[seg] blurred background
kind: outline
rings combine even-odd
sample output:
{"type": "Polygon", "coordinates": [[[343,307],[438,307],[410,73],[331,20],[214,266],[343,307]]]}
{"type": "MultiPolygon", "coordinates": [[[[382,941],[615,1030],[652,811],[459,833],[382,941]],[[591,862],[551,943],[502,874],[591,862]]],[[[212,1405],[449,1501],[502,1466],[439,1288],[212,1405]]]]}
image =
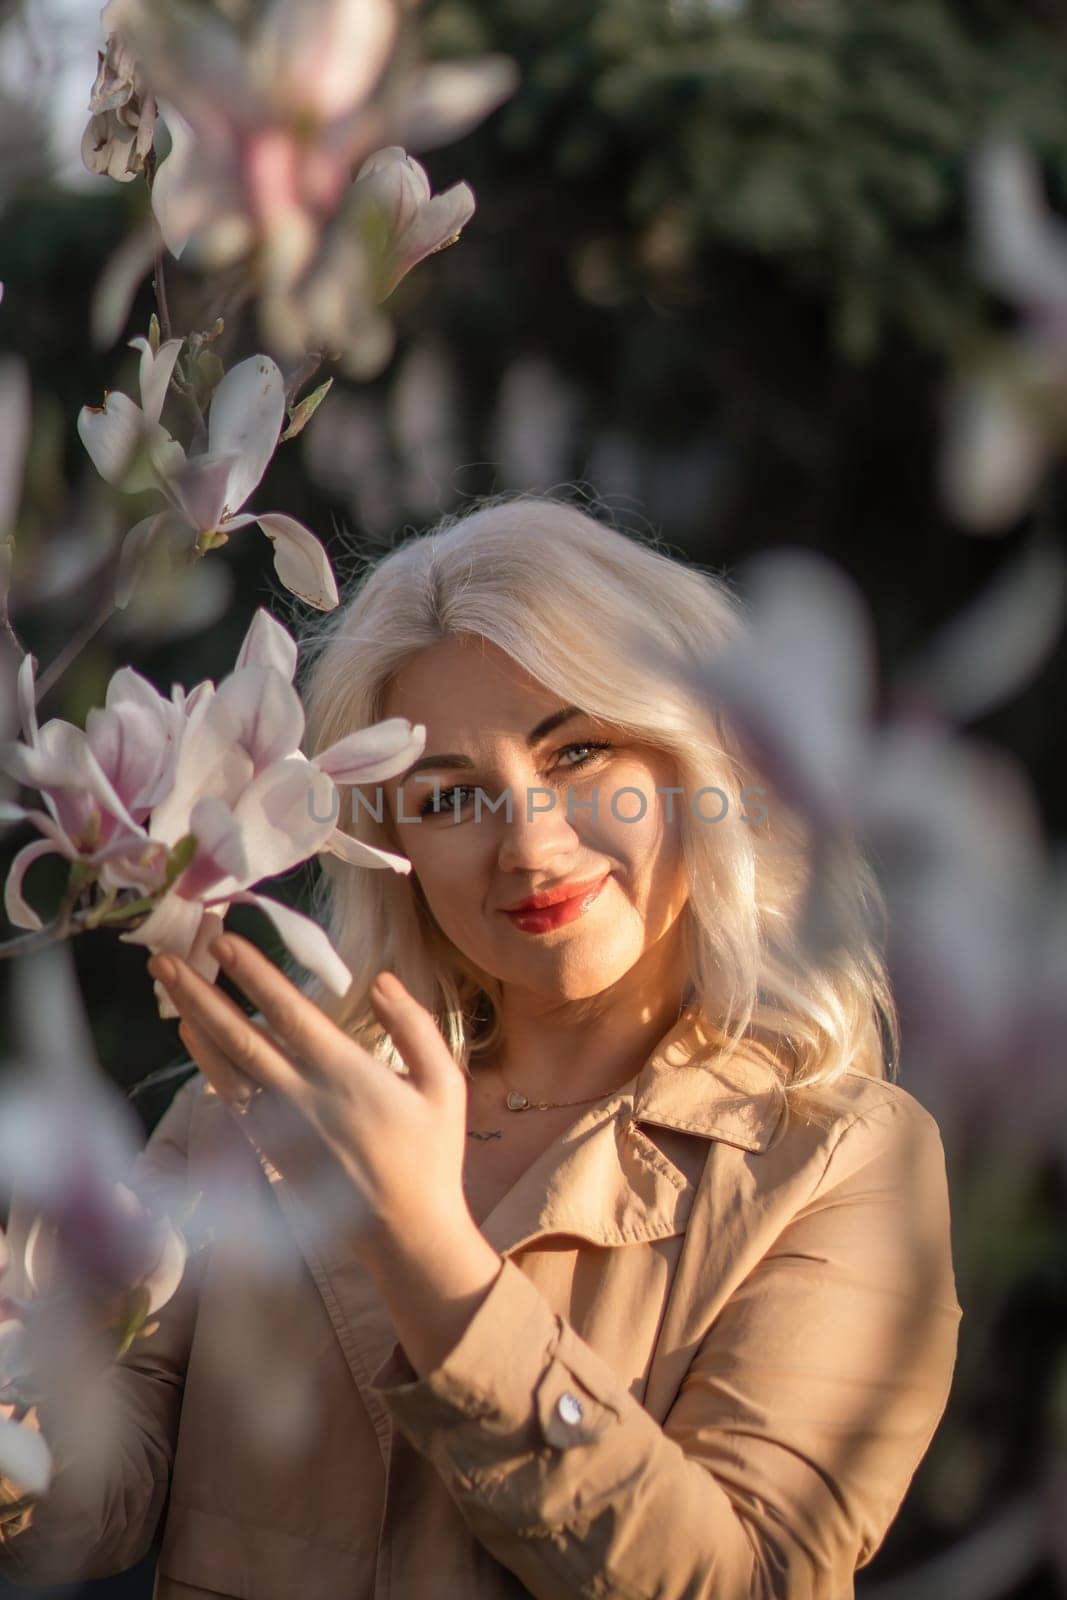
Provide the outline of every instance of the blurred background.
{"type": "MultiPolygon", "coordinates": [[[[857,583],[870,609],[886,683],[1033,545],[1063,548],[1065,481],[1054,457],[1035,494],[983,528],[945,482],[944,440],[960,379],[1017,337],[1020,309],[975,269],[969,165],[983,139],[1008,132],[1034,155],[1052,211],[1067,206],[1067,6],[1047,0],[427,0],[420,13],[422,49],[435,58],[503,51],[519,64],[520,89],[470,135],[423,157],[436,189],[467,179],[478,206],[458,245],[429,260],[391,296],[395,355],[371,382],[338,380],[311,425],[276,455],[258,503],[299,516],[324,541],[341,579],[402,535],[491,492],[541,489],[568,496],[619,528],[657,535],[678,556],[734,577],[751,555],[790,544],[828,555],[857,583]]],[[[958,1291],[964,1310],[957,1375],[948,1412],[880,1554],[857,1578],[862,1596],[1037,1600],[1067,1591],[1067,1095],[1056,1087],[1062,1122],[1044,1137],[1004,1138],[988,1096],[969,1111],[965,1091],[948,1102],[904,1054],[900,1082],[942,1116],[953,1198],[958,1291]]],[[[32,377],[33,425],[19,535],[18,631],[43,663],[60,651],[106,581],[119,515],[74,431],[79,407],[132,382],[136,360],[123,344],[97,350],[88,335],[92,290],[119,240],[147,210],[144,187],[89,176],[77,155],[100,41],[97,7],[67,0],[0,7],[0,347],[23,356],[32,377]]],[[[49,696],[43,711],[80,723],[118,665],[129,662],[163,688],[225,673],[255,608],[265,603],[298,627],[303,612],[276,580],[254,528],[214,554],[188,593],[155,592],[104,627],[49,696]]],[[[172,1025],[157,1018],[141,952],[100,931],[73,942],[100,1064],[123,1088],[180,1058],[172,1025]]],[[[1062,730],[1067,662],[1062,629],[1022,684],[965,729],[1018,762],[1058,862],[1067,832],[1062,730]]],[[[149,1566],[125,1579],[61,1591],[69,1595],[148,1596],[149,1566]]],[[[147,1130],[165,1108],[173,1082],[135,1097],[147,1130]]],[[[230,328],[232,360],[256,350],[255,328],[230,328]]],[[[129,323],[142,332],[154,302],[144,284],[129,323]]],[[[181,330],[184,282],[174,270],[171,309],[181,330]]],[[[1025,1078],[1000,1085],[1005,1100],[1031,1092],[1025,1078]]],[[[263,942],[263,924],[235,916],[234,924],[263,942]]]]}

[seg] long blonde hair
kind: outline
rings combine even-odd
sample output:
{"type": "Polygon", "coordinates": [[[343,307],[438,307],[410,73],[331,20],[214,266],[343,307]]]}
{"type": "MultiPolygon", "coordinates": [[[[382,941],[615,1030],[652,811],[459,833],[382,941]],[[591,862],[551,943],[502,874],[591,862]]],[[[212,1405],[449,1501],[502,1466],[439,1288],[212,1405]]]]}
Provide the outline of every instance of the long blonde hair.
{"type": "MultiPolygon", "coordinates": [[[[856,933],[846,948],[815,957],[798,934],[798,920],[813,868],[807,825],[778,798],[715,706],[691,688],[694,668],[730,643],[746,625],[744,606],[725,579],[666,555],[653,539],[617,532],[575,506],[546,496],[525,494],[491,499],[370,561],[340,608],[314,624],[301,642],[301,688],[308,716],[308,753],[319,751],[354,729],[379,721],[391,679],[413,655],[447,638],[471,634],[491,641],[547,688],[594,717],[623,728],[675,758],[680,788],[681,837],[689,884],[682,934],[694,1002],[721,1040],[724,1057],[748,1046],[771,1062],[784,1096],[818,1107],[820,1094],[849,1069],[878,1077],[895,1076],[899,1029],[881,951],[884,909],[878,883],[858,848],[841,840],[836,844],[836,893],[850,895],[856,933]],[[714,828],[694,814],[690,796],[713,786],[733,798],[749,787],[768,793],[767,823],[754,823],[733,803],[714,828]],[[650,670],[640,640],[680,670],[650,670]]],[[[497,1039],[497,984],[476,971],[438,927],[416,880],[389,870],[365,870],[324,855],[314,908],[355,977],[344,1001],[309,986],[340,1026],[395,1064],[390,1044],[374,1017],[366,994],[377,970],[391,969],[432,1013],[462,1068],[497,1039]]],[[[381,823],[345,789],[337,824],[367,843],[398,849],[386,812],[381,823]]]]}

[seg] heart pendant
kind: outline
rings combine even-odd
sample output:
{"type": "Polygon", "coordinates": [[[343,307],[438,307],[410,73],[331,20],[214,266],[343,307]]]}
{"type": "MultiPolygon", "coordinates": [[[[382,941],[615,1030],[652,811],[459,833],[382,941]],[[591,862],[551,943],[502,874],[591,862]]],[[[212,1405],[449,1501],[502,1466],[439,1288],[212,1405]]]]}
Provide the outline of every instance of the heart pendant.
{"type": "Polygon", "coordinates": [[[516,1112],[520,1112],[528,1108],[529,1104],[528,1098],[520,1092],[511,1090],[506,1094],[506,1106],[509,1111],[516,1112]]]}

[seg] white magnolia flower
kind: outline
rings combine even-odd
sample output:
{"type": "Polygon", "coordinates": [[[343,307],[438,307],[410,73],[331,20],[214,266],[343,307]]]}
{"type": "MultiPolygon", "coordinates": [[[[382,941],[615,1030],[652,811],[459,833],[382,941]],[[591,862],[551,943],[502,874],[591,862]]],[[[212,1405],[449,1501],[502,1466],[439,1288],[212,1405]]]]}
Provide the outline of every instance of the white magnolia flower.
{"type": "Polygon", "coordinates": [[[126,535],[120,560],[116,599],[121,606],[128,600],[147,546],[160,539],[187,553],[203,552],[224,543],[232,533],[255,522],[273,543],[275,568],[286,587],[317,609],[331,609],[339,603],[335,580],[322,544],[302,523],[284,513],[245,513],[241,509],[259,483],[279,443],[286,412],[284,382],[276,363],[266,355],[253,356],[233,367],[220,382],[209,408],[207,450],[189,457],[159,423],[159,413],[177,354],[177,341],[168,341],[154,357],[146,341],[140,338],[142,407],[113,391],[100,409],[84,407],[77,420],[80,435],[101,476],[125,489],[156,487],[167,501],[167,508],[142,520],[126,535]],[[129,460],[140,449],[141,470],[132,481],[128,474],[129,460]]]}

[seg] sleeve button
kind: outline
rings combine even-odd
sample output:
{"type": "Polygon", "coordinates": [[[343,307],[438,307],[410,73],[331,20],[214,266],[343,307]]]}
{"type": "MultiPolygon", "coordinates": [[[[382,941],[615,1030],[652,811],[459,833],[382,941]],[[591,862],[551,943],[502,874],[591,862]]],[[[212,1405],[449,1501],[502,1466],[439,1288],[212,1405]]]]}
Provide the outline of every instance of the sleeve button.
{"type": "Polygon", "coordinates": [[[578,1398],[572,1393],[568,1391],[561,1395],[556,1404],[556,1412],[561,1421],[568,1426],[572,1427],[581,1422],[584,1414],[582,1405],[578,1398]]]}

